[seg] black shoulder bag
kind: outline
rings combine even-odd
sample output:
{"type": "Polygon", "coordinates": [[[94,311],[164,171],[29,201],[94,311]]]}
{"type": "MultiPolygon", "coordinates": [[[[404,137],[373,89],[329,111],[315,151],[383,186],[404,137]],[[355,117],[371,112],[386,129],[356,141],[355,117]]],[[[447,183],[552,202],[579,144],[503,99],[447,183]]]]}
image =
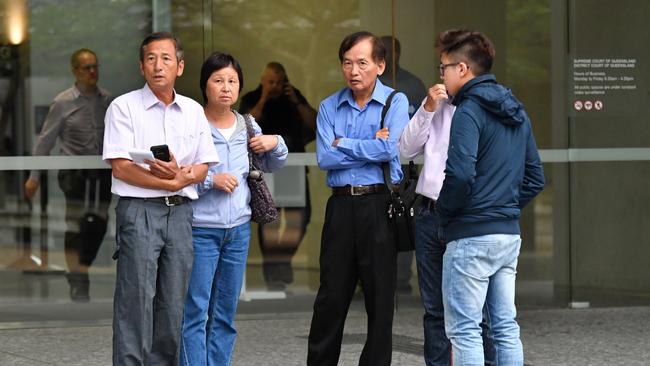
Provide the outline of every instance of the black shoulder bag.
{"type": "Polygon", "coordinates": [[[247,182],[251,195],[250,208],[251,206],[251,220],[260,224],[266,224],[277,220],[279,216],[274,200],[264,179],[259,156],[251,151],[250,146],[250,139],[255,136],[249,114],[245,114],[244,117],[248,136],[247,143],[247,147],[249,162],[249,173],[247,178],[247,182]]]}
{"type": "MultiPolygon", "coordinates": [[[[415,190],[417,182],[417,173],[413,161],[410,161],[408,176],[403,178],[398,190],[393,186],[390,174],[390,162],[382,163],[383,174],[385,183],[390,193],[390,201],[387,210],[388,217],[392,227],[396,243],[397,251],[401,252],[414,250],[415,246],[414,207],[416,197],[415,190]]],[[[392,102],[392,100],[397,91],[393,91],[388,97],[381,114],[380,128],[384,129],[384,120],[392,102]]]]}
{"type": "Polygon", "coordinates": [[[104,236],[107,230],[107,219],[98,214],[99,209],[100,181],[99,175],[94,179],[89,177],[85,177],[85,191],[84,208],[85,212],[79,220],[79,235],[74,240],[79,242],[76,243],[79,250],[79,263],[89,266],[93,263],[97,255],[99,248],[103,241],[104,236]],[[94,180],[94,204],[91,208],[91,184],[94,180]]]}

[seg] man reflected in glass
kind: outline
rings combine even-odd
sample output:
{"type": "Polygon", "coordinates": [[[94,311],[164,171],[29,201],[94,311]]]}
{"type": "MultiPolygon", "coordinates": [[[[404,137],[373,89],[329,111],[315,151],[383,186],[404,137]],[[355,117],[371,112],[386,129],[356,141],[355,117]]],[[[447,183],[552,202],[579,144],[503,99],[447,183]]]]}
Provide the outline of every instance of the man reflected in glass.
{"type": "MultiPolygon", "coordinates": [[[[290,153],[305,152],[305,145],[315,139],[316,111],[309,104],[300,91],[290,84],[284,66],[277,62],[269,62],[265,68],[258,87],[242,97],[239,112],[243,114],[250,113],[257,121],[265,133],[283,136],[290,153]]],[[[270,290],[284,290],[287,285],[293,282],[293,271],[290,263],[304,236],[311,217],[311,206],[307,176],[307,168],[305,168],[305,205],[300,207],[280,207],[280,220],[264,225],[259,225],[259,241],[263,259],[263,271],[265,282],[270,290]]]]}
{"type": "MultiPolygon", "coordinates": [[[[73,53],[70,60],[71,70],[75,78],[74,85],[58,94],[52,103],[33,151],[33,155],[49,155],[58,140],[61,155],[100,155],[103,148],[104,117],[111,98],[107,91],[98,87],[99,65],[97,56],[91,49],[81,48],[73,53]]],[[[67,226],[64,237],[65,258],[68,269],[66,277],[70,286],[70,297],[73,302],[89,302],[89,281],[88,270],[96,257],[105,233],[111,194],[110,188],[111,180],[111,170],[93,169],[83,170],[61,170],[58,174],[58,183],[64,194],[66,205],[65,217],[67,226]]],[[[40,171],[32,171],[25,185],[25,198],[32,199],[40,185],[40,171]]]]}

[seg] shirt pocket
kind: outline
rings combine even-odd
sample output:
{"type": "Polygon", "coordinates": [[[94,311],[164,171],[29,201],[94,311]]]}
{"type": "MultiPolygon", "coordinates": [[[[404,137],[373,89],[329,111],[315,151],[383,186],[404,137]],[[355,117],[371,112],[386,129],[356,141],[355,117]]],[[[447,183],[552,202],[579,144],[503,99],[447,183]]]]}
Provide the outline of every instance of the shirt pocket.
{"type": "Polygon", "coordinates": [[[179,165],[183,166],[190,165],[194,164],[194,158],[196,154],[197,146],[197,140],[196,135],[192,134],[186,134],[181,136],[175,136],[172,140],[172,146],[169,147],[171,151],[174,155],[179,165]]]}

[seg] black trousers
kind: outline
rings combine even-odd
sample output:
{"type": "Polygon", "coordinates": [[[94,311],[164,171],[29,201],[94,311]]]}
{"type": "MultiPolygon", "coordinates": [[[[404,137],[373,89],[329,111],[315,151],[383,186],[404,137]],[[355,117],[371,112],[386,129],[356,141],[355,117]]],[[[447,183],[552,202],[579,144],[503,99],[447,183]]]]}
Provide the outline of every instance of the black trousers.
{"type": "Polygon", "coordinates": [[[360,280],[363,291],[368,322],[368,335],[358,364],[377,366],[390,365],[392,350],[392,324],[394,309],[394,297],[396,281],[396,249],[386,212],[389,198],[387,194],[373,194],[361,196],[333,196],[328,199],[322,237],[320,259],[320,286],[316,297],[308,344],[308,365],[338,365],[345,320],[358,280],[360,280]]]}
{"type": "Polygon", "coordinates": [[[311,219],[311,205],[309,185],[307,177],[305,177],[305,183],[306,203],[304,207],[286,207],[277,209],[283,210],[287,220],[286,227],[282,230],[280,220],[264,225],[258,225],[258,235],[260,248],[263,260],[263,274],[265,281],[269,284],[276,282],[287,284],[293,283],[293,269],[291,263],[293,257],[297,251],[306,233],[308,225],[311,219]],[[285,235],[281,236],[279,231],[285,231],[285,235]],[[294,230],[298,232],[286,233],[291,230],[294,230]]]}

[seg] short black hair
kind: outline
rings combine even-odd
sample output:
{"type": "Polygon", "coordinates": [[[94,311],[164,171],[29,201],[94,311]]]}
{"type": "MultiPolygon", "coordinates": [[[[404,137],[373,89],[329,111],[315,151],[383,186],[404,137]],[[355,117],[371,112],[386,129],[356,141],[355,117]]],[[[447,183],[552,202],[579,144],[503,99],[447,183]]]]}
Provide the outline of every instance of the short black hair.
{"type": "Polygon", "coordinates": [[[288,77],[285,69],[283,65],[280,63],[276,61],[272,61],[267,64],[265,69],[269,69],[278,74],[282,77],[285,83],[288,82],[288,77]]]}
{"type": "Polygon", "coordinates": [[[97,56],[94,51],[91,50],[86,48],[80,48],[73,52],[70,59],[70,63],[71,67],[75,68],[79,66],[78,57],[82,54],[87,53],[92,54],[97,60],[97,56]]]}
{"type": "Polygon", "coordinates": [[[184,52],[181,44],[178,38],[173,34],[169,32],[157,32],[151,34],[144,39],[140,47],[139,58],[142,63],[144,60],[144,47],[150,43],[157,41],[164,40],[168,39],[173,41],[175,48],[177,59],[180,63],[184,58],[184,52]]]}
{"type": "Polygon", "coordinates": [[[391,36],[383,36],[379,39],[381,39],[385,46],[391,45],[392,47],[393,39],[395,44],[395,48],[394,50],[398,59],[401,54],[401,44],[399,40],[398,39],[391,36]]]}
{"type": "Polygon", "coordinates": [[[440,33],[435,45],[440,54],[445,53],[449,55],[456,62],[467,62],[476,76],[490,72],[495,55],[495,50],[489,38],[482,33],[465,29],[452,29],[440,33]]]}
{"type": "Polygon", "coordinates": [[[208,101],[206,91],[207,83],[211,75],[215,72],[227,67],[232,66],[237,73],[239,80],[239,92],[241,92],[244,84],[243,73],[240,64],[234,57],[229,54],[219,52],[215,52],[206,59],[202,65],[199,84],[205,104],[208,101]]]}
{"type": "Polygon", "coordinates": [[[365,31],[361,31],[349,35],[344,38],[340,46],[339,51],[339,59],[342,64],[344,55],[344,54],[357,44],[363,40],[370,39],[372,46],[372,57],[374,62],[378,63],[385,60],[386,54],[386,49],[382,41],[375,35],[369,32],[365,31]]]}

